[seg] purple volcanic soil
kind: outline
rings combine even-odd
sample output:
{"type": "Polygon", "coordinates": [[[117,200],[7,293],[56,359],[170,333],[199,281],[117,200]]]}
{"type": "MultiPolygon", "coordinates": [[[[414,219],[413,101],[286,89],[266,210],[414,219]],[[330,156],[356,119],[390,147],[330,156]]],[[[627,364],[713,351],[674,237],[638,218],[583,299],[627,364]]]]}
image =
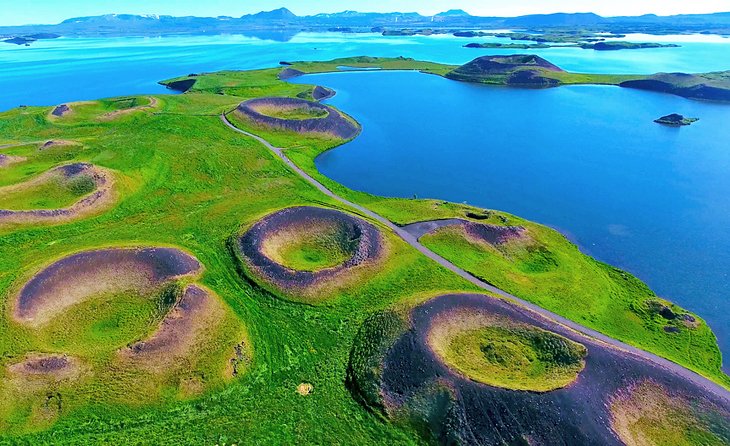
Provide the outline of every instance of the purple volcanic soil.
{"type": "Polygon", "coordinates": [[[237,111],[259,125],[305,134],[310,133],[328,134],[343,139],[352,139],[361,131],[358,126],[346,118],[337,110],[319,103],[295,98],[272,97],[253,99],[242,103],[238,106],[237,111]],[[289,120],[265,115],[257,111],[263,107],[298,107],[316,110],[326,111],[327,115],[320,118],[289,120]]]}
{"type": "Polygon", "coordinates": [[[41,271],[25,284],[18,295],[15,310],[15,317],[22,321],[32,322],[41,313],[48,312],[55,313],[96,292],[103,292],[118,289],[152,289],[180,276],[194,274],[200,271],[202,265],[193,257],[175,248],[133,248],[131,249],[107,249],[83,252],[66,257],[54,263],[41,271]],[[129,283],[125,282],[126,277],[130,279],[129,283]],[[108,278],[108,283],[103,282],[108,278]]]}
{"type": "Polygon", "coordinates": [[[305,74],[304,72],[291,68],[285,68],[278,74],[278,78],[281,80],[286,80],[301,76],[305,74]]]}
{"type": "Polygon", "coordinates": [[[380,257],[383,249],[381,234],[373,225],[357,217],[339,211],[317,207],[304,206],[285,209],[271,214],[254,224],[238,241],[239,249],[248,265],[260,276],[277,287],[289,291],[301,291],[337,278],[352,268],[375,260],[380,257]],[[309,225],[319,225],[333,223],[340,226],[344,236],[351,240],[357,239],[358,243],[351,257],[341,265],[318,271],[294,271],[268,258],[263,252],[263,245],[267,237],[281,230],[309,225]]]}
{"type": "Polygon", "coordinates": [[[648,379],[691,401],[730,410],[730,400],[718,397],[667,370],[637,356],[623,352],[577,334],[516,305],[482,295],[442,295],[417,307],[411,313],[412,329],[407,332],[390,348],[384,360],[381,389],[386,404],[393,409],[409,407],[409,403],[434,408],[432,421],[438,441],[442,443],[456,442],[479,445],[512,444],[589,445],[622,445],[611,428],[610,399],[621,391],[648,379]],[[508,390],[477,383],[461,376],[443,364],[427,344],[427,336],[433,322],[456,310],[494,314],[557,333],[587,347],[586,366],[575,382],[564,388],[544,393],[508,390]],[[434,385],[448,389],[452,396],[450,404],[439,406],[432,390],[434,385]]]}
{"type": "Polygon", "coordinates": [[[312,96],[315,101],[322,101],[334,97],[336,93],[335,91],[329,88],[320,86],[316,86],[312,92],[312,96]]]}

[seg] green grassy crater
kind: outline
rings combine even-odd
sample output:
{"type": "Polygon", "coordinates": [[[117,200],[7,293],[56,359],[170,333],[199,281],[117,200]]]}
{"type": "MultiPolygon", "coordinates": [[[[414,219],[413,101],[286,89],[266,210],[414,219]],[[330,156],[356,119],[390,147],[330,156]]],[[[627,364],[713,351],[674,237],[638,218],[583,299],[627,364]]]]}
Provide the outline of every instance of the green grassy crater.
{"type": "Polygon", "coordinates": [[[492,386],[516,390],[523,390],[543,392],[565,387],[574,381],[584,366],[585,347],[560,336],[537,328],[488,326],[460,331],[451,331],[441,340],[445,344],[436,350],[447,365],[470,379],[492,386]]]}
{"type": "Polygon", "coordinates": [[[256,111],[264,115],[276,118],[288,120],[301,120],[326,117],[329,113],[325,110],[311,107],[303,106],[262,106],[256,106],[256,111]]]}
{"type": "Polygon", "coordinates": [[[54,209],[63,208],[71,205],[77,201],[82,197],[92,192],[96,189],[96,185],[92,177],[83,175],[69,180],[61,179],[57,179],[20,189],[4,194],[0,194],[0,209],[19,210],[54,209]]]}
{"type": "Polygon", "coordinates": [[[272,260],[291,269],[299,271],[316,271],[333,267],[340,265],[349,259],[353,254],[357,246],[357,240],[351,240],[337,224],[319,224],[311,226],[285,230],[268,238],[262,246],[263,253],[272,260]]]}

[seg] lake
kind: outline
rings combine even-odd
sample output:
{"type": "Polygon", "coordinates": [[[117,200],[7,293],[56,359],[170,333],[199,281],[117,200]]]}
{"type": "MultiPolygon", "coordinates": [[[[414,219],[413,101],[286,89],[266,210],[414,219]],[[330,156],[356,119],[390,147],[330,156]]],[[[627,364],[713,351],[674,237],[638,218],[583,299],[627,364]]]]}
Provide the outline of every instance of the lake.
{"type": "MultiPolygon", "coordinates": [[[[469,85],[415,73],[368,72],[309,76],[297,81],[323,84],[339,91],[330,102],[361,121],[364,133],[354,142],[318,157],[317,164],[325,174],[350,187],[382,195],[432,197],[499,209],[558,228],[593,256],[631,271],[652,286],[660,295],[700,314],[712,324],[726,357],[730,357],[729,289],[730,247],[730,106],[697,102],[671,96],[609,87],[579,86],[533,91],[469,85]],[[690,127],[675,129],[653,124],[653,119],[673,111],[702,119],[690,127]]],[[[147,38],[64,38],[34,43],[30,48],[0,44],[0,111],[20,105],[53,105],[69,101],[124,95],[167,92],[156,81],[194,72],[272,67],[282,60],[324,60],[355,55],[403,56],[458,65],[485,54],[512,54],[514,50],[463,49],[462,45],[475,41],[507,41],[493,38],[462,39],[449,36],[384,37],[373,34],[303,33],[277,40],[240,36],[178,36],[147,38]]],[[[717,36],[629,36],[625,40],[677,42],[683,47],[629,51],[603,52],[573,48],[557,48],[533,51],[568,70],[585,72],[650,73],[661,71],[703,72],[730,69],[730,40],[717,36]]]]}
{"type": "MultiPolygon", "coordinates": [[[[327,60],[339,57],[364,55],[385,56],[401,56],[452,64],[462,64],[481,55],[492,54],[512,54],[516,50],[495,50],[462,48],[467,43],[488,41],[508,43],[507,39],[486,37],[469,39],[444,36],[385,37],[375,34],[301,33],[293,36],[272,36],[286,41],[269,40],[238,35],[100,38],[63,38],[36,42],[28,47],[0,43],[0,111],[21,105],[56,105],[63,102],[133,94],[160,93],[167,91],[156,83],[161,80],[194,72],[271,67],[283,60],[327,60]]],[[[683,47],[632,51],[599,52],[574,48],[556,48],[533,51],[568,70],[591,72],[632,73],[651,73],[661,71],[691,71],[702,72],[724,70],[730,55],[730,40],[717,36],[640,36],[630,36],[634,41],[655,40],[680,43],[683,47]]]]}
{"type": "Polygon", "coordinates": [[[364,72],[311,75],[296,80],[331,87],[339,93],[328,102],[349,113],[364,125],[361,136],[342,147],[322,154],[315,163],[322,173],[351,188],[385,196],[436,198],[502,210],[558,228],[592,256],[623,268],[643,279],[660,295],[702,315],[711,324],[727,354],[728,342],[730,243],[730,105],[703,103],[669,95],[603,86],[574,86],[545,90],[525,90],[467,84],[413,72],[364,72]],[[673,111],[702,119],[690,127],[672,128],[659,125],[652,121],[673,111]]]}

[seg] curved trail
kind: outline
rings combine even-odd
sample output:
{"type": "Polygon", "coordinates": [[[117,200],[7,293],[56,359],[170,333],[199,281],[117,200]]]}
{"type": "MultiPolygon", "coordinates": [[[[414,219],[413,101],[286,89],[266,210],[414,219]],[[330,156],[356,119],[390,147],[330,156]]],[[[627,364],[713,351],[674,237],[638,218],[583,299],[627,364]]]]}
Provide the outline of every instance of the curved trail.
{"type": "Polygon", "coordinates": [[[407,243],[440,265],[480,288],[519,304],[544,317],[589,337],[599,340],[614,347],[656,364],[690,381],[718,397],[730,401],[730,392],[718,384],[680,365],[661,357],[620,341],[570,320],[504,291],[488,283],[481,280],[430,250],[420,243],[417,238],[405,229],[376,213],[362,206],[352,202],[334,193],[291,161],[284,153],[284,149],[276,147],[261,137],[243,130],[233,125],[223,112],[219,117],[225,125],[234,131],[257,140],[271,151],[300,176],[327,196],[359,211],[389,228],[407,243]]]}

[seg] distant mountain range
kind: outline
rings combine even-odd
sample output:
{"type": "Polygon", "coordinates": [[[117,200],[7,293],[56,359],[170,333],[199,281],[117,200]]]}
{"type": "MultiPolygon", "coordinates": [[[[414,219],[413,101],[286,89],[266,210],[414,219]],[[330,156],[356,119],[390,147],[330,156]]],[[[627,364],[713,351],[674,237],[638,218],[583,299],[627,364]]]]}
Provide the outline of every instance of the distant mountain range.
{"type": "Polygon", "coordinates": [[[427,17],[417,13],[365,13],[354,11],[306,16],[298,16],[285,8],[238,17],[184,17],[120,14],[72,18],[55,25],[35,25],[0,27],[0,37],[21,39],[31,35],[98,36],[181,34],[210,34],[235,33],[257,35],[267,38],[274,36],[284,40],[301,31],[317,31],[332,30],[350,32],[383,31],[388,29],[427,28],[460,30],[465,29],[489,29],[506,28],[536,30],[551,28],[578,28],[599,31],[626,32],[630,31],[662,33],[679,32],[698,32],[730,34],[730,12],[724,13],[664,16],[651,15],[618,17],[604,17],[590,13],[565,13],[529,15],[517,17],[483,17],[473,16],[462,10],[451,10],[427,17]]]}

